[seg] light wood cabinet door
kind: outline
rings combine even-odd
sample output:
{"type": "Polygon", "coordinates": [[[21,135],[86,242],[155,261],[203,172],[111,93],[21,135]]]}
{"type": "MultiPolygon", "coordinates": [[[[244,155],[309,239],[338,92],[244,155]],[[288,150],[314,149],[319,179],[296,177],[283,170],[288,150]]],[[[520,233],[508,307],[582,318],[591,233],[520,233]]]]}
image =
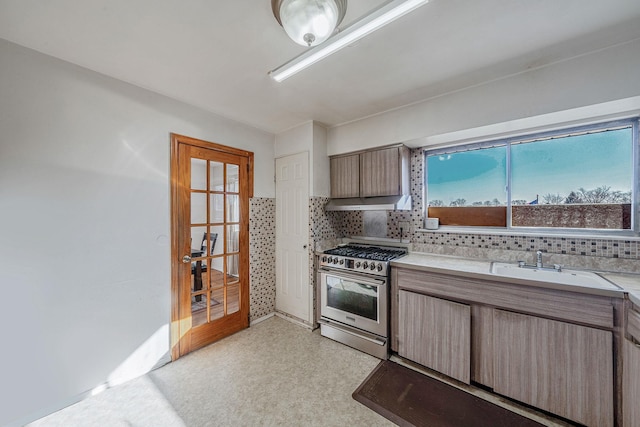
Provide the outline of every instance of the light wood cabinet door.
{"type": "Polygon", "coordinates": [[[471,332],[472,337],[471,346],[471,379],[476,382],[484,385],[493,389],[493,318],[494,308],[481,305],[471,305],[471,323],[472,327],[471,332]]]}
{"type": "Polygon", "coordinates": [[[360,159],[358,154],[330,158],[330,192],[332,198],[348,198],[359,197],[360,193],[360,159]]]}
{"type": "Polygon", "coordinates": [[[400,147],[394,147],[390,148],[371,151],[360,154],[360,197],[389,196],[402,194],[401,184],[402,184],[401,178],[400,147]]]}
{"type": "Polygon", "coordinates": [[[640,426],[640,345],[634,343],[628,340],[624,340],[623,347],[623,362],[622,397],[623,401],[622,405],[623,409],[623,426],[628,427],[636,427],[640,426]]]}
{"type": "Polygon", "coordinates": [[[399,328],[398,345],[399,355],[406,358],[468,384],[470,380],[471,313],[470,306],[401,290],[399,294],[399,328]]]}
{"type": "Polygon", "coordinates": [[[494,391],[520,401],[589,426],[605,427],[613,425],[613,334],[607,331],[500,310],[495,310],[493,319],[494,333],[494,391]]]}

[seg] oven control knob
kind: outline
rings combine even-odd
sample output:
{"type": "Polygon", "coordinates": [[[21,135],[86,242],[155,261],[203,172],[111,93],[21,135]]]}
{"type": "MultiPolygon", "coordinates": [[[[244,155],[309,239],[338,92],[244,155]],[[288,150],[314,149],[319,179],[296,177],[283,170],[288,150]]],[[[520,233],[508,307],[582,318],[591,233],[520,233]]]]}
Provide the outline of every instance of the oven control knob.
{"type": "Polygon", "coordinates": [[[366,261],[364,261],[362,265],[363,269],[367,269],[368,267],[368,262],[366,261]]]}
{"type": "Polygon", "coordinates": [[[323,256],[321,260],[323,263],[327,261],[327,257],[325,256],[323,256]]]}
{"type": "Polygon", "coordinates": [[[344,264],[344,260],[342,259],[340,259],[339,262],[340,265],[343,265],[344,264]]]}
{"type": "Polygon", "coordinates": [[[372,262],[369,267],[370,270],[374,270],[376,267],[375,263],[372,262]]]}
{"type": "Polygon", "coordinates": [[[383,270],[383,266],[382,264],[378,264],[377,267],[377,271],[381,271],[383,270]]]}
{"type": "Polygon", "coordinates": [[[337,257],[333,259],[333,264],[337,264],[338,262],[338,258],[337,257]]]}
{"type": "Polygon", "coordinates": [[[360,261],[356,261],[355,264],[355,268],[360,268],[362,263],[360,261]]]}

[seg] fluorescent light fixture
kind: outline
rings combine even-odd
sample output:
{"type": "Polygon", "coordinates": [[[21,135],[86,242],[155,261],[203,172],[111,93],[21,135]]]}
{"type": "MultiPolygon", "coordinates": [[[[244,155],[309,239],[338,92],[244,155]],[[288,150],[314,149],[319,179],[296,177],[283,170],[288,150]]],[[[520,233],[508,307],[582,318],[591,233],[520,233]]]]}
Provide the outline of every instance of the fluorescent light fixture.
{"type": "Polygon", "coordinates": [[[387,24],[398,18],[427,3],[430,0],[392,0],[370,14],[345,29],[322,44],[312,48],[283,65],[273,70],[268,73],[275,81],[280,82],[315,63],[387,24]]]}

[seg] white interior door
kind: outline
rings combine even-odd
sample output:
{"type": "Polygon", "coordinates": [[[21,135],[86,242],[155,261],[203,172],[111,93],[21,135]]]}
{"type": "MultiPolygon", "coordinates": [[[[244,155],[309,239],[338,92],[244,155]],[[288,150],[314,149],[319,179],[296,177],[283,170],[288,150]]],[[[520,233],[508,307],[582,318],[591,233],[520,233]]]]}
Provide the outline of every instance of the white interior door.
{"type": "Polygon", "coordinates": [[[312,292],[310,288],[309,267],[309,168],[308,152],[302,153],[276,159],[276,309],[311,323],[312,292]]]}

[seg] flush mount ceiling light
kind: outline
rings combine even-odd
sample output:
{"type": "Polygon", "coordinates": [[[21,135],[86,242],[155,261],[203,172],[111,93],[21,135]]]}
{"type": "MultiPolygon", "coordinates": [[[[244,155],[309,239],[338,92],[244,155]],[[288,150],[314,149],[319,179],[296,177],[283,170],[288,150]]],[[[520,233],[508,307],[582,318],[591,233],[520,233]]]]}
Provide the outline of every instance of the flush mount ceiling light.
{"type": "Polygon", "coordinates": [[[271,5],[275,17],[290,38],[297,43],[304,46],[314,46],[323,42],[332,35],[345,16],[347,5],[347,0],[272,0],[271,5]]]}
{"type": "MultiPolygon", "coordinates": [[[[268,73],[275,81],[280,82],[337,51],[398,18],[427,3],[430,0],[392,0],[343,30],[320,45],[312,48],[292,60],[268,73]]],[[[272,8],[276,4],[295,3],[296,0],[272,0],[272,8]]],[[[321,1],[310,1],[297,0],[303,3],[325,3],[321,1]]],[[[304,33],[301,37],[304,41],[304,33]]],[[[276,10],[274,7],[274,16],[276,10]]],[[[279,17],[282,18],[282,12],[279,17]]],[[[346,8],[346,0],[344,3],[346,8]]]]}

